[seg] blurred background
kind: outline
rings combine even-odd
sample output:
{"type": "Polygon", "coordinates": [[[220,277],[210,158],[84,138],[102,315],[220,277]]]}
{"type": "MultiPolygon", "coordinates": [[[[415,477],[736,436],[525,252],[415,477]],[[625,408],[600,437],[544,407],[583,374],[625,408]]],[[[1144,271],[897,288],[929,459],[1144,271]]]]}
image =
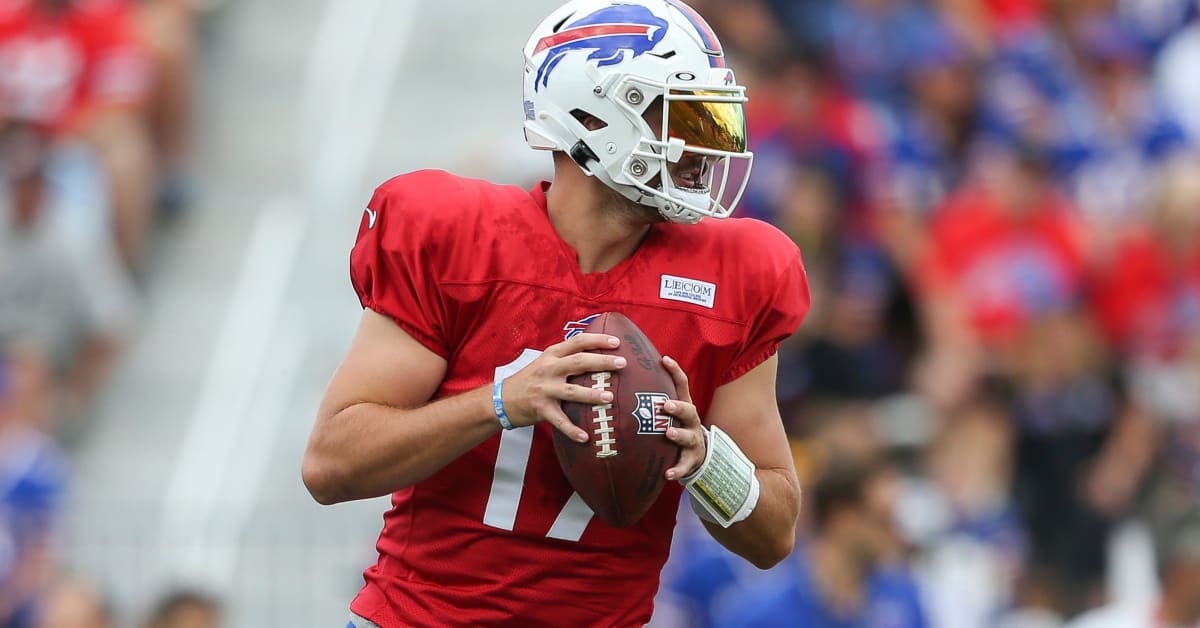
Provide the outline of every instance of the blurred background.
{"type": "MultiPolygon", "coordinates": [[[[1086,627],[1186,626],[1200,621],[1200,160],[1200,3],[1195,0],[695,0],[718,32],[751,98],[748,113],[756,168],[740,213],[775,223],[802,247],[815,303],[799,334],[781,350],[779,398],[807,498],[796,553],[774,570],[760,573],[709,542],[690,514],[682,516],[654,619],[655,626],[1086,627]]],[[[321,508],[299,482],[299,461],[324,384],[347,346],[361,312],[347,280],[348,252],[372,187],[395,173],[428,166],[525,186],[550,175],[549,158],[525,149],[520,131],[520,45],[555,0],[496,3],[443,0],[5,0],[0,9],[0,626],[340,626],[372,553],[386,499],[321,508]]]]}

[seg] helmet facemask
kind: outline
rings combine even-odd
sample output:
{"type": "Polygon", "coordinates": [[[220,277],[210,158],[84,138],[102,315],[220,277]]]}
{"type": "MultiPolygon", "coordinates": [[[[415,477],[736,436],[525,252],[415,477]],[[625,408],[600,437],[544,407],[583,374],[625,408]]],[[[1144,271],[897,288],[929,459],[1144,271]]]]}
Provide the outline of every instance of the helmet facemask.
{"type": "MultiPolygon", "coordinates": [[[[645,92],[660,94],[638,118],[642,121],[643,136],[623,164],[616,182],[631,185],[639,192],[638,202],[655,207],[669,222],[694,223],[705,217],[724,218],[730,215],[745,189],[753,156],[746,149],[746,126],[742,108],[746,98],[742,87],[707,86],[697,87],[692,83],[672,82],[656,85],[640,79],[630,79],[625,87],[617,92],[627,100],[641,82],[645,92]]],[[[690,74],[678,73],[689,79],[690,74]]]]}

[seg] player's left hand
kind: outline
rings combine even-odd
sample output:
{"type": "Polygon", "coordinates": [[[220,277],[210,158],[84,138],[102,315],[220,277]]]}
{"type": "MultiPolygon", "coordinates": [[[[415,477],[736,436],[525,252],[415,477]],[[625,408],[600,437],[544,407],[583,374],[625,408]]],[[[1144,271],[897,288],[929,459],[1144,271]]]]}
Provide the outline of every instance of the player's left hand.
{"type": "Polygon", "coordinates": [[[663,407],[664,412],[675,418],[665,436],[682,448],[678,463],[665,472],[667,480],[677,480],[686,476],[698,469],[705,459],[707,440],[696,406],[692,403],[687,376],[677,362],[668,356],[663,356],[662,363],[674,380],[678,399],[668,400],[663,407]]]}

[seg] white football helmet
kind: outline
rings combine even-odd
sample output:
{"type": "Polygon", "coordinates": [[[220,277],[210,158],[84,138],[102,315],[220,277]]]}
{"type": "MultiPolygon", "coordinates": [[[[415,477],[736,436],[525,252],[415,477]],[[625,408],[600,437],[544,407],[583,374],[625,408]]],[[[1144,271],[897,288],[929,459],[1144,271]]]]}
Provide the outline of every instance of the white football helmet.
{"type": "Polygon", "coordinates": [[[726,64],[721,46],[711,28],[697,12],[679,0],[572,0],[552,13],[536,28],[525,46],[524,97],[526,139],[531,148],[566,152],[588,173],[631,200],[655,208],[671,222],[694,223],[705,217],[729,217],[744,191],[752,162],[752,154],[746,151],[745,91],[726,64]],[[652,107],[661,107],[661,128],[653,128],[647,119],[659,123],[652,107]],[[591,130],[582,122],[590,116],[600,122],[590,122],[591,130]]]}

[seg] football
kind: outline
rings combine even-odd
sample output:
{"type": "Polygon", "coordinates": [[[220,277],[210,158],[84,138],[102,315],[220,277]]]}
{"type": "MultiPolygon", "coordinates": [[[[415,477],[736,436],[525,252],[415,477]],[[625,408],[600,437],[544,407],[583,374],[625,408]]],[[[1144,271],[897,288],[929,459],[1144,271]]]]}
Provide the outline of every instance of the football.
{"type": "Polygon", "coordinates": [[[611,403],[597,406],[568,402],[563,403],[564,412],[573,423],[590,433],[588,443],[576,443],[555,429],[554,434],[555,451],[564,473],[576,491],[597,516],[612,526],[627,527],[637,522],[656,500],[665,483],[664,472],[677,462],[681,449],[665,436],[673,418],[661,412],[663,403],[676,395],[675,383],[661,363],[661,355],[640,329],[627,317],[619,313],[602,313],[586,327],[585,332],[614,335],[622,340],[618,348],[596,352],[626,357],[627,367],[616,371],[587,373],[571,377],[568,381],[573,384],[612,391],[614,398],[611,403]]]}

